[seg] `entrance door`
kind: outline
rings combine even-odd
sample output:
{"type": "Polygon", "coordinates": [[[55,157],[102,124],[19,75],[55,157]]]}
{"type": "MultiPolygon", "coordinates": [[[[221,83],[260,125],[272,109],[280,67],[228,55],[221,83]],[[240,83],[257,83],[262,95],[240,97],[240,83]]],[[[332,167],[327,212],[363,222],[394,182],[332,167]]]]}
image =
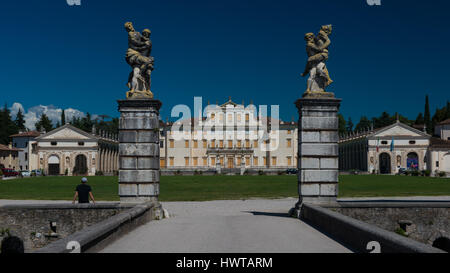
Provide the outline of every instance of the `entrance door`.
{"type": "Polygon", "coordinates": [[[233,168],[234,166],[234,158],[233,157],[229,157],[228,160],[228,168],[233,168]]]}
{"type": "Polygon", "coordinates": [[[59,157],[55,155],[53,155],[49,157],[48,162],[48,174],[51,175],[59,175],[60,173],[60,164],[59,157]]]}
{"type": "Polygon", "coordinates": [[[381,153],[379,157],[379,165],[380,173],[383,174],[390,174],[391,172],[391,160],[390,155],[386,153],[381,153]]]}
{"type": "Polygon", "coordinates": [[[419,168],[419,162],[417,153],[413,152],[412,152],[407,155],[407,169],[418,170],[419,168]]]}
{"type": "Polygon", "coordinates": [[[86,175],[88,171],[87,164],[87,159],[85,155],[81,155],[81,154],[75,157],[75,167],[73,173],[76,175],[86,175]]]}

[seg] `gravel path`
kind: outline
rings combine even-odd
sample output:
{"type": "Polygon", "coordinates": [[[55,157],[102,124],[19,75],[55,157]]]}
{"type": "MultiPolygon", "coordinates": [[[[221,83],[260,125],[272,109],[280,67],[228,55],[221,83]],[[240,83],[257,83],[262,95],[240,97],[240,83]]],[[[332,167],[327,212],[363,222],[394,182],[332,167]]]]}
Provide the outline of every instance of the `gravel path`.
{"type": "Polygon", "coordinates": [[[241,253],[252,252],[350,252],[349,250],[305,223],[297,219],[287,217],[287,213],[297,200],[293,198],[274,200],[249,200],[194,202],[163,202],[163,207],[169,211],[172,216],[168,219],[150,222],[138,228],[106,247],[102,252],[108,253],[119,252],[198,252],[202,253],[213,252],[222,252],[226,253],[235,252],[241,253]]]}

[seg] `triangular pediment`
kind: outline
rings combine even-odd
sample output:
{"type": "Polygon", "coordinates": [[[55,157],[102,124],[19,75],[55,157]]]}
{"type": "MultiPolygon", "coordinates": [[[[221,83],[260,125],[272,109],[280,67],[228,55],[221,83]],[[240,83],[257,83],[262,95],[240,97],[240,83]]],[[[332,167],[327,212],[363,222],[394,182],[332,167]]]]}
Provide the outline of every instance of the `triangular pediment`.
{"type": "Polygon", "coordinates": [[[84,140],[95,139],[95,136],[94,136],[68,124],[65,125],[40,136],[37,140],[84,140]]]}
{"type": "Polygon", "coordinates": [[[392,136],[393,137],[397,136],[414,137],[428,137],[430,136],[425,133],[400,122],[398,122],[394,124],[386,127],[378,131],[373,134],[374,137],[388,137],[392,136]]]}

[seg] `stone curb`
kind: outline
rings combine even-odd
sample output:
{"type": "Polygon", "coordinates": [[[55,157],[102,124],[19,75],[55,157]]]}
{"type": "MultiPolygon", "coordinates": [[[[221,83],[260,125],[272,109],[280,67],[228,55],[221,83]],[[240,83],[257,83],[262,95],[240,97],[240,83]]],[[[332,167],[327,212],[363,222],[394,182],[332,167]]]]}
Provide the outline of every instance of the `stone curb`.
{"type": "Polygon", "coordinates": [[[153,210],[158,208],[161,209],[161,205],[158,203],[150,203],[139,204],[128,210],[120,213],[101,222],[91,226],[50,244],[45,247],[35,251],[32,253],[68,253],[72,251],[67,249],[67,244],[72,241],[78,242],[81,248],[81,252],[85,252],[94,248],[98,248],[98,245],[103,245],[113,240],[118,234],[114,234],[128,231],[134,228],[140,224],[146,222],[155,218],[153,210]],[[149,215],[151,219],[147,219],[149,215]],[[146,218],[144,219],[138,219],[140,218],[146,218]]]}
{"type": "Polygon", "coordinates": [[[301,210],[301,219],[311,224],[327,234],[335,238],[352,249],[357,252],[366,253],[370,251],[367,248],[368,243],[374,241],[379,243],[381,247],[381,253],[447,253],[439,249],[433,247],[385,230],[330,210],[326,208],[320,207],[311,204],[303,203],[301,210]]]}

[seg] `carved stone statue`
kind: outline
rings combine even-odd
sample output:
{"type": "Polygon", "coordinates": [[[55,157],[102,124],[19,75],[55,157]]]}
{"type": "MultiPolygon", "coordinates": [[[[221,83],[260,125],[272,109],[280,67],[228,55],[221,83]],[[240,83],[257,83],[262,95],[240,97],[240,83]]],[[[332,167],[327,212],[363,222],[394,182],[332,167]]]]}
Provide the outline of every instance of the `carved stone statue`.
{"type": "Polygon", "coordinates": [[[131,22],[125,23],[125,28],[128,33],[128,47],[125,59],[132,69],[130,73],[127,85],[130,90],[127,93],[127,99],[153,99],[153,94],[150,89],[151,87],[151,73],[153,70],[154,58],[150,56],[152,47],[152,44],[150,39],[151,31],[148,29],[144,29],[141,34],[135,30],[131,22]]]}
{"type": "Polygon", "coordinates": [[[328,59],[328,48],[331,43],[329,36],[332,31],[332,25],[322,26],[317,36],[312,33],[305,33],[306,49],[308,59],[305,70],[301,75],[303,77],[309,74],[309,77],[307,81],[307,89],[303,96],[306,97],[334,97],[334,93],[326,92],[325,88],[333,82],[330,77],[325,63],[328,59]]]}

